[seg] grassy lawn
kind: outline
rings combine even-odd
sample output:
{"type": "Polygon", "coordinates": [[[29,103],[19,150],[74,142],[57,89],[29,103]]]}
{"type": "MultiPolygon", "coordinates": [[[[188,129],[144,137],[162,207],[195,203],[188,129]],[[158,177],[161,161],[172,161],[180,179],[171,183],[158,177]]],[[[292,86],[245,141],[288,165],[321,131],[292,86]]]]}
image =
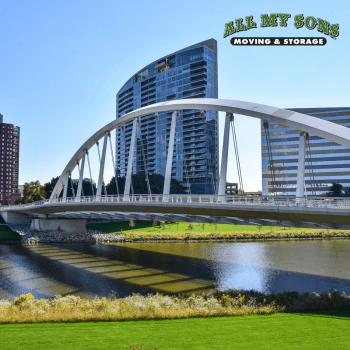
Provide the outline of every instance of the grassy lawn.
{"type": "Polygon", "coordinates": [[[208,318],[148,321],[67,323],[13,324],[0,326],[0,349],[4,350],[11,349],[62,349],[66,350],[75,349],[103,349],[124,350],[129,349],[132,344],[144,344],[144,350],[155,349],[160,350],[211,349],[229,350],[237,349],[350,349],[349,324],[350,318],[310,314],[274,314],[270,315],[260,315],[208,318]]]}
{"type": "Polygon", "coordinates": [[[20,240],[20,235],[17,233],[11,230],[8,226],[4,225],[0,225],[0,242],[20,240]]]}
{"type": "MultiPolygon", "coordinates": [[[[104,232],[113,233],[126,232],[130,231],[137,232],[152,232],[156,233],[169,232],[190,232],[189,225],[191,223],[184,223],[182,222],[177,225],[176,223],[167,223],[164,230],[159,227],[159,221],[158,226],[152,227],[152,221],[141,221],[135,220],[135,227],[129,227],[129,221],[104,223],[87,224],[87,229],[99,230],[104,232]]],[[[203,224],[195,223],[192,232],[235,232],[248,231],[259,232],[258,226],[247,225],[213,224],[204,224],[204,231],[203,228],[203,224]]],[[[262,226],[259,231],[279,231],[284,230],[284,228],[276,227],[262,226]]],[[[294,228],[292,230],[308,230],[310,229],[294,228]]],[[[293,228],[285,228],[289,229],[293,228]]]]}

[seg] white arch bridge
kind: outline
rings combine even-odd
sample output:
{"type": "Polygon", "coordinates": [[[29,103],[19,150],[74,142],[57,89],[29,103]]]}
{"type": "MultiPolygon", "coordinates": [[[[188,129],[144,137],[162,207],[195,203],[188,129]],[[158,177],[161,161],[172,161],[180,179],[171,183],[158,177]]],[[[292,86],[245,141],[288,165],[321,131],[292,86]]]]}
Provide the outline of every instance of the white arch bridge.
{"type": "Polygon", "coordinates": [[[350,200],[342,198],[308,198],[304,197],[305,157],[306,140],[309,133],[350,148],[350,130],[344,126],[292,111],[255,103],[230,100],[200,98],[196,99],[175,100],[154,104],[131,112],[111,122],[92,135],[75,153],[62,172],[51,195],[50,199],[29,204],[1,207],[0,212],[8,224],[39,217],[42,223],[67,219],[72,223],[76,219],[96,218],[114,220],[129,219],[200,222],[304,227],[337,228],[350,229],[350,200]],[[225,196],[230,125],[235,114],[258,118],[264,121],[270,121],[300,130],[299,152],[296,197],[225,196]],[[226,112],[222,156],[217,194],[213,195],[178,195],[170,193],[170,185],[176,126],[179,110],[200,110],[202,114],[207,110],[226,112]],[[152,115],[157,120],[159,112],[168,112],[172,111],[171,123],[164,182],[163,195],[151,194],[146,165],[145,170],[149,195],[136,195],[130,193],[137,126],[141,117],[152,115]],[[128,122],[132,122],[132,128],[124,192],[121,196],[116,182],[118,195],[108,195],[105,190],[103,175],[106,161],[107,145],[109,143],[115,175],[116,169],[110,134],[115,128],[122,127],[128,122]],[[99,174],[96,193],[91,196],[84,196],[82,192],[85,166],[87,161],[91,179],[89,150],[97,144],[99,159],[99,174]],[[72,171],[78,166],[79,178],[76,194],[72,187],[73,197],[67,197],[69,181],[72,171]],[[99,147],[99,140],[103,140],[101,154],[99,147]]]}

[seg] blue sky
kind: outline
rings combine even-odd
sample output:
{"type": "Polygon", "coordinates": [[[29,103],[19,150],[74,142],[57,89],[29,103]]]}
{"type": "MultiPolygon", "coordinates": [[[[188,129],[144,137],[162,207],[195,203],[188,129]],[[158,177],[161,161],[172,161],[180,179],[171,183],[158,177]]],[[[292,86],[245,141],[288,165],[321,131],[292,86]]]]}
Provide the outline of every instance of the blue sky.
{"type": "MultiPolygon", "coordinates": [[[[212,38],[218,40],[219,88],[219,97],[261,103],[278,107],[349,107],[349,58],[350,30],[347,16],[350,9],[350,1],[294,1],[290,2],[272,1],[178,1],[174,2],[154,1],[102,1],[76,0],[55,2],[51,1],[0,1],[0,46],[1,50],[0,67],[0,113],[4,115],[4,122],[21,126],[19,183],[37,180],[43,183],[60,174],[75,151],[90,135],[115,118],[115,95],[123,84],[138,70],[158,58],[198,42],[212,38]],[[233,47],[230,43],[230,37],[223,39],[225,23],[252,14],[259,27],[233,36],[305,36],[326,37],[327,45],[320,47],[233,47]],[[324,19],[332,24],[339,23],[340,35],[336,40],[312,30],[304,28],[297,30],[293,27],[294,17],[297,13],[324,19]],[[286,28],[260,28],[260,14],[287,13],[292,15],[286,28]]],[[[244,184],[251,191],[261,189],[261,168],[260,125],[259,120],[239,115],[236,119],[237,136],[244,184]]],[[[234,159],[231,152],[228,180],[237,181],[234,159]]],[[[106,181],[112,176],[111,161],[106,168],[106,181]]],[[[92,156],[95,165],[94,175],[97,179],[97,166],[96,157],[92,156]]],[[[220,115],[220,135],[222,135],[223,115],[220,115]]]]}

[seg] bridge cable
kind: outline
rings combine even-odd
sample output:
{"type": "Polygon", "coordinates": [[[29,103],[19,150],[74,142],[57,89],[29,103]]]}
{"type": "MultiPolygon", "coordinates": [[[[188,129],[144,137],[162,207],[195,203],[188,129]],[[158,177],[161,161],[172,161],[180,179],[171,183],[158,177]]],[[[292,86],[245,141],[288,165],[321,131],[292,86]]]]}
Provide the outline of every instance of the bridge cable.
{"type": "MultiPolygon", "coordinates": [[[[125,130],[124,123],[122,126],[122,130],[124,142],[125,147],[126,145],[126,141],[125,130]]],[[[134,195],[134,191],[132,179],[132,175],[131,173],[130,183],[131,191],[132,195],[134,195]]]]}
{"type": "Polygon", "coordinates": [[[309,173],[310,177],[312,194],[313,196],[316,195],[316,186],[314,174],[312,160],[311,153],[310,138],[308,133],[307,136],[307,147],[308,151],[307,153],[308,157],[309,169],[309,173]],[[311,169],[311,173],[310,171],[311,169]]]}
{"type": "Polygon", "coordinates": [[[267,144],[268,151],[268,155],[270,167],[270,174],[272,179],[272,183],[273,193],[276,197],[277,193],[276,188],[276,182],[275,171],[273,163],[272,153],[270,137],[269,132],[269,126],[267,121],[264,121],[263,124],[265,131],[266,140],[267,144]]]}
{"type": "MultiPolygon", "coordinates": [[[[97,140],[96,144],[97,146],[99,161],[101,167],[101,159],[99,147],[99,142],[97,140]]],[[[104,181],[104,177],[102,177],[102,184],[103,190],[105,195],[107,195],[107,193],[104,181]]]]}
{"type": "MultiPolygon", "coordinates": [[[[211,157],[206,159],[208,160],[206,161],[208,169],[210,173],[209,173],[211,176],[211,182],[213,193],[214,194],[216,194],[216,189],[214,175],[212,170],[212,166],[211,157]]],[[[205,137],[206,149],[206,154],[207,158],[210,154],[209,147],[209,140],[208,142],[209,134],[209,128],[204,128],[207,132],[204,137],[205,137]]],[[[201,111],[202,122],[205,123],[206,121],[206,116],[205,111],[201,111]]]]}
{"type": "MultiPolygon", "coordinates": [[[[191,187],[189,179],[189,173],[187,165],[187,161],[185,158],[184,148],[183,139],[184,135],[183,122],[181,124],[180,119],[179,117],[179,129],[181,129],[181,133],[182,135],[181,140],[181,144],[183,159],[183,165],[185,169],[185,176],[187,187],[187,193],[190,194],[191,194],[191,187]]],[[[183,117],[184,119],[184,114],[183,117]]]]}
{"type": "Polygon", "coordinates": [[[148,174],[147,164],[146,160],[145,155],[143,144],[143,139],[141,129],[141,121],[139,117],[139,123],[140,137],[141,151],[143,160],[145,175],[148,192],[149,195],[151,195],[151,189],[148,174]]]}
{"type": "Polygon", "coordinates": [[[90,164],[88,151],[86,151],[86,152],[88,163],[90,177],[90,181],[92,189],[92,196],[95,196],[94,192],[93,183],[91,172],[91,169],[90,164]]]}
{"type": "Polygon", "coordinates": [[[237,168],[239,180],[239,185],[241,189],[241,193],[244,193],[244,187],[242,177],[240,162],[239,158],[238,147],[235,129],[234,122],[234,115],[232,115],[231,130],[232,128],[233,141],[235,152],[237,168]]]}
{"type": "Polygon", "coordinates": [[[113,166],[115,178],[116,187],[117,191],[117,195],[119,196],[119,189],[117,176],[116,171],[115,160],[113,152],[111,137],[110,131],[109,133],[108,131],[108,135],[109,141],[111,154],[113,166]]]}
{"type": "MultiPolygon", "coordinates": [[[[79,161],[77,161],[78,170],[79,176],[80,179],[80,170],[79,161]]],[[[84,196],[83,185],[81,189],[82,194],[83,198],[84,196]]],[[[85,179],[82,179],[82,183],[84,180],[85,179]]]]}

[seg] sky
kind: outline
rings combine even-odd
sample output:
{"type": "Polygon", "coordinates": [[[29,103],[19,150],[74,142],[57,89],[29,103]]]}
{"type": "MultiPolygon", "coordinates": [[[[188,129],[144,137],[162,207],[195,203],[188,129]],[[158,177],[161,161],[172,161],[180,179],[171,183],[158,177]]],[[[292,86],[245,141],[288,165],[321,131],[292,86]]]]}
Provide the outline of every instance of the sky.
{"type": "MultiPolygon", "coordinates": [[[[19,175],[19,183],[39,180],[44,183],[59,175],[75,152],[92,134],[115,118],[116,94],[126,81],[140,69],[159,58],[198,42],[213,38],[218,41],[218,72],[219,98],[247,101],[283,108],[314,107],[349,107],[350,27],[347,17],[350,10],[350,1],[295,0],[287,2],[275,1],[184,1],[166,2],[162,1],[70,0],[53,1],[27,0],[8,1],[0,0],[0,112],[4,117],[4,121],[21,127],[19,175]],[[326,46],[290,47],[231,46],[230,38],[243,37],[326,37],[326,46]],[[339,37],[335,39],[306,28],[296,29],[293,25],[296,14],[324,19],[333,24],[339,24],[339,37]],[[223,38],[225,23],[252,15],[259,28],[223,38]],[[260,14],[285,13],[292,14],[286,27],[260,28],[260,14]]],[[[260,120],[244,116],[236,116],[235,121],[243,181],[246,191],[261,191],[261,151],[260,120]]],[[[238,182],[233,149],[231,144],[227,181],[238,182]]],[[[91,150],[91,161],[93,165],[93,179],[98,180],[97,150],[91,150]]],[[[108,159],[105,176],[107,183],[113,174],[112,161],[108,159]]],[[[220,113],[219,120],[221,145],[225,115],[220,113]]],[[[76,169],[73,178],[78,178],[76,169]]]]}

